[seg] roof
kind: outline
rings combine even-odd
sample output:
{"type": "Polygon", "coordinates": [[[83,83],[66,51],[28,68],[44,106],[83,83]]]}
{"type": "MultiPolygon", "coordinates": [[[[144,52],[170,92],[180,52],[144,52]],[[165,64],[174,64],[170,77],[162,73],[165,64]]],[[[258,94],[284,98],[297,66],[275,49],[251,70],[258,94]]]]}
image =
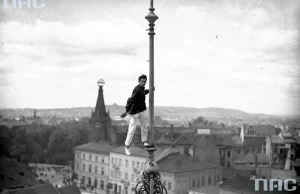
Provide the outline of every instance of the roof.
{"type": "MultiPolygon", "coordinates": [[[[147,152],[144,148],[136,146],[130,146],[130,156],[136,156],[146,158],[147,156],[147,152]]],[[[171,153],[177,153],[178,151],[176,150],[168,149],[168,151],[161,150],[157,150],[153,153],[155,154],[154,157],[155,160],[158,159],[157,161],[162,159],[166,156],[171,153]]],[[[120,146],[110,152],[112,153],[116,153],[126,155],[125,150],[125,146],[120,146]]]]}
{"type": "Polygon", "coordinates": [[[171,140],[164,136],[164,134],[162,134],[162,136],[158,138],[158,139],[154,141],[154,144],[172,144],[173,142],[171,140]]]}
{"type": "Polygon", "coordinates": [[[237,154],[234,160],[236,162],[246,162],[245,159],[245,155],[241,153],[239,154],[237,154]]]}
{"type": "Polygon", "coordinates": [[[29,187],[22,188],[12,189],[7,190],[8,193],[15,194],[60,194],[56,188],[51,184],[49,183],[45,184],[39,184],[29,187]]]}
{"type": "Polygon", "coordinates": [[[71,186],[67,186],[56,189],[58,190],[60,194],[81,194],[81,192],[77,186],[75,185],[69,185],[71,186]]]}
{"type": "Polygon", "coordinates": [[[243,144],[242,139],[240,136],[233,136],[232,139],[233,144],[238,144],[242,145],[243,144]]]}
{"type": "Polygon", "coordinates": [[[271,135],[270,138],[272,144],[284,144],[284,140],[280,137],[277,135],[271,135]]]}
{"type": "Polygon", "coordinates": [[[269,156],[265,154],[257,154],[257,162],[260,163],[269,163],[269,156]]]}
{"type": "Polygon", "coordinates": [[[233,138],[232,134],[213,134],[215,141],[216,145],[232,145],[232,136],[233,138]]]}
{"type": "Polygon", "coordinates": [[[161,173],[162,172],[173,173],[180,173],[196,171],[200,170],[216,168],[220,166],[213,164],[201,161],[193,160],[192,157],[185,156],[179,153],[170,153],[170,154],[163,158],[157,162],[160,168],[161,173]]]}
{"type": "Polygon", "coordinates": [[[259,136],[261,136],[276,135],[276,128],[272,125],[252,125],[252,127],[248,125],[244,125],[244,126],[247,130],[251,130],[255,131],[259,136]]]}
{"type": "Polygon", "coordinates": [[[0,160],[0,174],[1,176],[0,181],[0,185],[4,187],[5,188],[15,187],[27,185],[33,185],[38,183],[36,179],[35,180],[35,176],[24,164],[18,163],[15,159],[4,157],[3,156],[0,160]]]}
{"type": "Polygon", "coordinates": [[[250,162],[255,163],[255,157],[252,153],[248,153],[248,155],[247,153],[244,159],[246,162],[250,163],[252,163],[250,162]]]}
{"type": "Polygon", "coordinates": [[[101,141],[96,142],[92,142],[78,146],[77,145],[74,149],[83,151],[99,153],[103,154],[107,154],[114,149],[115,149],[115,146],[105,141],[99,140],[101,141]]]}
{"type": "Polygon", "coordinates": [[[242,169],[227,168],[223,168],[223,178],[226,179],[230,179],[234,177],[238,174],[241,176],[248,178],[251,176],[249,175],[253,175],[255,174],[255,170],[249,169],[246,170],[242,169]]]}

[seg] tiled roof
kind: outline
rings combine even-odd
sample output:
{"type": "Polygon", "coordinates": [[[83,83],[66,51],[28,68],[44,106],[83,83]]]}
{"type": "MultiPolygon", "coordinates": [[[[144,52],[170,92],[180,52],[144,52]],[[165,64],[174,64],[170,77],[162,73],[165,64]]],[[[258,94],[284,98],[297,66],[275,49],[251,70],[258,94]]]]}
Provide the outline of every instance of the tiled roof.
{"type": "Polygon", "coordinates": [[[115,149],[115,146],[105,141],[99,140],[101,141],[96,142],[92,142],[78,146],[77,146],[73,149],[84,151],[93,152],[98,153],[107,154],[114,149],[115,149]]]}
{"type": "Polygon", "coordinates": [[[219,167],[218,166],[213,164],[201,161],[192,161],[194,160],[190,157],[181,155],[180,153],[172,153],[170,154],[159,161],[158,162],[159,167],[161,172],[176,173],[190,172],[200,170],[215,168],[219,167]]]}
{"type": "Polygon", "coordinates": [[[58,190],[60,194],[81,194],[81,193],[78,187],[74,185],[69,185],[71,186],[67,186],[56,189],[58,190]]]}
{"type": "Polygon", "coordinates": [[[0,175],[1,173],[0,185],[5,188],[22,186],[27,185],[33,185],[38,183],[35,178],[35,175],[24,165],[20,163],[19,163],[14,159],[3,157],[0,160],[0,175]]]}

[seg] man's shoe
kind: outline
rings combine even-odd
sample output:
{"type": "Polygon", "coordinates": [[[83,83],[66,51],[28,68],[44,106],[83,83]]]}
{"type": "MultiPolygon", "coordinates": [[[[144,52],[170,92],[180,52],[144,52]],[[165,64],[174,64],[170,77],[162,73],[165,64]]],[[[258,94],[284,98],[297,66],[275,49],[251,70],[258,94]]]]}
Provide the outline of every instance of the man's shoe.
{"type": "Polygon", "coordinates": [[[125,151],[126,155],[130,155],[130,150],[129,146],[125,146],[125,151]]]}

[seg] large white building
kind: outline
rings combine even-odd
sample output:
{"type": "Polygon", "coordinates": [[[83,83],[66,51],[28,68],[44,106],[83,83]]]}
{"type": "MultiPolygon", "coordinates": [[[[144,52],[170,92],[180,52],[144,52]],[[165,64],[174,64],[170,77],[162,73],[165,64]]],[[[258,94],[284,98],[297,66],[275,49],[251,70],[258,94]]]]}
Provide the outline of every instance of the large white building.
{"type": "MultiPolygon", "coordinates": [[[[131,146],[130,151],[131,149],[131,155],[126,155],[124,145],[115,149],[110,152],[110,163],[111,161],[110,170],[110,181],[113,185],[112,190],[113,193],[125,193],[127,190],[127,194],[135,194],[135,188],[137,183],[142,180],[142,174],[141,174],[146,167],[145,165],[147,156],[147,152],[144,148],[131,146]]],[[[162,158],[170,153],[176,152],[176,150],[163,150],[159,149],[155,151],[155,155],[154,160],[158,161],[162,158]]],[[[167,182],[167,177],[162,176],[160,181],[167,182]]]]}
{"type": "Polygon", "coordinates": [[[78,179],[77,183],[83,191],[84,190],[94,192],[102,194],[106,193],[107,186],[109,183],[109,174],[110,164],[109,152],[115,148],[115,147],[108,143],[101,140],[97,142],[92,142],[82,145],[78,146],[74,148],[75,152],[75,160],[74,167],[75,171],[78,175],[78,179]]]}

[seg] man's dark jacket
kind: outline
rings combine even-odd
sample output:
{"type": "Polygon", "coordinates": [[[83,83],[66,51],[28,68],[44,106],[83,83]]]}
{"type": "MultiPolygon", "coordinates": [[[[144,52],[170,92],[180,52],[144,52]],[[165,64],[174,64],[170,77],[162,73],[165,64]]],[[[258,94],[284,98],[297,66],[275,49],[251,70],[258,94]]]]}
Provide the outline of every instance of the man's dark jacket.
{"type": "Polygon", "coordinates": [[[145,90],[145,87],[141,86],[142,85],[137,85],[134,89],[132,93],[132,94],[131,98],[128,98],[127,103],[125,109],[126,107],[126,112],[131,115],[133,115],[142,112],[146,110],[145,96],[149,93],[149,89],[145,90]]]}

